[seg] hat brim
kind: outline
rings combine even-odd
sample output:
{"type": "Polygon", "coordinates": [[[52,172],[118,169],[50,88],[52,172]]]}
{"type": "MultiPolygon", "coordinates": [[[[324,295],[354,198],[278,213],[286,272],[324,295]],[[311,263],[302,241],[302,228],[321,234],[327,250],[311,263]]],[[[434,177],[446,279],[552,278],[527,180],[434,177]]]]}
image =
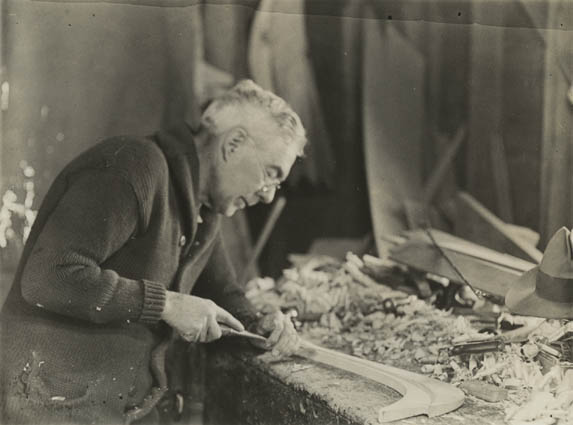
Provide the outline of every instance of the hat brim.
{"type": "Polygon", "coordinates": [[[565,303],[550,301],[540,297],[536,292],[536,284],[537,272],[539,267],[537,266],[525,273],[518,279],[514,283],[506,294],[505,301],[506,306],[513,312],[517,314],[531,316],[553,319],[573,319],[573,303],[569,302],[565,303]]]}

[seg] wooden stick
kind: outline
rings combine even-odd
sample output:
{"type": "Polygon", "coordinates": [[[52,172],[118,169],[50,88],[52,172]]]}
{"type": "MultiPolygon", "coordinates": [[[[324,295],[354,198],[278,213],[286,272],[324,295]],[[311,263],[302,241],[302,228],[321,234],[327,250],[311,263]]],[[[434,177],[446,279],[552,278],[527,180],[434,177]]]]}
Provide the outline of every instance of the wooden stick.
{"type": "MultiPolygon", "coordinates": [[[[533,246],[519,238],[514,236],[511,232],[507,231],[505,223],[470,195],[464,192],[460,192],[458,196],[458,209],[464,208],[467,214],[472,213],[474,222],[483,226],[488,226],[492,233],[507,244],[507,248],[511,248],[517,255],[521,254],[522,257],[527,256],[536,263],[540,263],[543,254],[533,246]],[[482,223],[477,223],[478,218],[482,223]]],[[[471,219],[467,217],[460,217],[460,221],[467,221],[471,219]]]]}
{"type": "MultiPolygon", "coordinates": [[[[435,197],[441,185],[446,174],[450,169],[453,161],[466,137],[466,130],[464,126],[460,126],[456,132],[452,140],[447,143],[446,151],[439,161],[437,165],[424,186],[423,193],[423,202],[427,204],[431,203],[435,197]]],[[[438,140],[444,139],[440,136],[435,134],[434,138],[438,140]]]]}
{"type": "MultiPolygon", "coordinates": [[[[449,234],[432,228],[432,234],[433,234],[440,247],[476,258],[522,272],[532,269],[536,264],[483,246],[478,244],[473,243],[449,234]]],[[[430,245],[431,241],[424,232],[419,231],[411,231],[406,233],[410,239],[418,239],[423,240],[430,245]]]]}
{"type": "Polygon", "coordinates": [[[250,270],[254,266],[272,231],[286,204],[286,199],[283,197],[279,197],[273,206],[254,248],[250,258],[242,273],[239,283],[243,286],[248,278],[250,270]]]}

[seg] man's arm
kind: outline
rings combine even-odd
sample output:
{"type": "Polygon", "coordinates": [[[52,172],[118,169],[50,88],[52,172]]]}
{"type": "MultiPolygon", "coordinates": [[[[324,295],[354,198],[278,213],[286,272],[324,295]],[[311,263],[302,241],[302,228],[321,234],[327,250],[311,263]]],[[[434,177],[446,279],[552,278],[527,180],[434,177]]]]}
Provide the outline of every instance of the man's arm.
{"type": "Polygon", "coordinates": [[[246,297],[244,291],[236,282],[234,270],[227,255],[221,235],[219,235],[212,255],[194,291],[196,295],[210,299],[231,313],[240,320],[247,329],[267,337],[266,343],[253,343],[258,347],[267,350],[271,350],[276,356],[287,356],[296,352],[300,345],[300,339],[289,317],[282,314],[280,310],[276,309],[265,314],[260,314],[246,297]]]}
{"type": "Polygon", "coordinates": [[[105,269],[100,266],[136,232],[139,215],[138,202],[130,184],[115,171],[98,169],[85,172],[73,177],[73,181],[45,224],[24,267],[22,279],[22,294],[29,303],[53,312],[97,323],[104,323],[119,320],[139,320],[152,323],[159,320],[165,303],[165,289],[160,283],[129,279],[121,276],[113,270],[105,269]]]}
{"type": "Polygon", "coordinates": [[[171,291],[166,291],[166,301],[164,310],[162,314],[162,319],[177,331],[184,340],[191,342],[209,342],[217,339],[222,336],[222,331],[219,324],[225,324],[238,331],[243,331],[244,327],[239,321],[228,312],[211,300],[192,295],[183,294],[171,291]]]}
{"type": "Polygon", "coordinates": [[[246,298],[244,290],[236,283],[236,275],[225,248],[221,234],[219,233],[211,256],[193,291],[194,295],[212,300],[218,305],[232,313],[237,318],[247,327],[248,327],[257,320],[259,316],[255,308],[250,301],[246,298]]]}

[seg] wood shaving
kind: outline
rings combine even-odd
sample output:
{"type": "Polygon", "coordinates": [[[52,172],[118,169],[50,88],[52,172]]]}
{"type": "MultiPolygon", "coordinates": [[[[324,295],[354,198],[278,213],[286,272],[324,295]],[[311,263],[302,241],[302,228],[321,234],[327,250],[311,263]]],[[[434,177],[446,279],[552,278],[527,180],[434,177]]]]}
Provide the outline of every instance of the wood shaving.
{"type": "Polygon", "coordinates": [[[455,343],[491,339],[491,335],[479,333],[466,316],[454,316],[451,312],[439,310],[432,305],[433,299],[423,300],[381,284],[362,272],[364,261],[350,253],[344,263],[328,257],[295,256],[292,268],[286,270],[274,286],[270,283],[251,287],[259,290],[249,292],[251,300],[257,305],[270,303],[283,309],[295,308],[298,312],[299,328],[304,338],[316,341],[327,347],[360,357],[420,373],[457,385],[464,381],[479,380],[509,390],[508,399],[500,402],[506,412],[506,422],[511,425],[524,424],[573,424],[573,370],[564,371],[559,366],[544,375],[538,359],[539,347],[552,341],[555,335],[561,335],[572,325],[562,322],[502,314],[504,320],[524,327],[508,333],[511,337],[530,338],[528,343],[508,343],[502,351],[450,357],[444,349],[455,343]],[[400,316],[383,311],[382,305],[385,299],[398,300],[400,316]]]}

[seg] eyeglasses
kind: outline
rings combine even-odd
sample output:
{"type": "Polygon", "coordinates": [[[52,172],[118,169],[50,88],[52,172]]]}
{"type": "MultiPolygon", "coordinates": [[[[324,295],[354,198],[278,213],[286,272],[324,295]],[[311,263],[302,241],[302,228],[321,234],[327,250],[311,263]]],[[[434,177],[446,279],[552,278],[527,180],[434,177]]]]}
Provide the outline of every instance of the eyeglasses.
{"type": "Polygon", "coordinates": [[[281,187],[280,183],[271,183],[273,184],[268,184],[261,187],[262,188],[258,190],[257,193],[266,193],[272,190],[273,188],[276,192],[277,191],[281,189],[281,187]]]}
{"type": "Polygon", "coordinates": [[[252,142],[254,150],[256,160],[263,176],[263,185],[260,189],[256,191],[257,194],[261,194],[265,195],[272,190],[277,191],[281,189],[281,181],[268,182],[269,177],[259,158],[258,152],[256,144],[250,136],[249,139],[252,142]]]}

